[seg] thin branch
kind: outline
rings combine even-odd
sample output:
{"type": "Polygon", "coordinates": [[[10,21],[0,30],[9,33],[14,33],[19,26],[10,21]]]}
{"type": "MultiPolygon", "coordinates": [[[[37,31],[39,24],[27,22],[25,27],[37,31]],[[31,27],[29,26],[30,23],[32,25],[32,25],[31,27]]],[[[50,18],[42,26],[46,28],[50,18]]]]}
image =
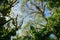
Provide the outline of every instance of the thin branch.
{"type": "Polygon", "coordinates": [[[0,26],[2,26],[12,20],[12,18],[2,24],[0,26]]]}
{"type": "Polygon", "coordinates": [[[35,4],[31,2],[32,4],[33,5],[34,5],[36,9],[42,13],[42,10],[35,4]]]}
{"type": "Polygon", "coordinates": [[[47,18],[46,19],[44,12],[45,14],[45,8],[47,3],[43,6],[42,17],[47,21],[48,21],[47,18]]]}
{"type": "Polygon", "coordinates": [[[17,28],[18,28],[17,24],[18,26],[17,19],[18,15],[17,14],[16,18],[15,22],[16,20],[16,30],[19,30],[17,28]]]}
{"type": "Polygon", "coordinates": [[[30,10],[35,11],[33,9],[28,6],[28,4],[26,4],[27,8],[30,10]]]}
{"type": "Polygon", "coordinates": [[[42,13],[42,17],[47,21],[47,18],[45,17],[45,13],[44,15],[46,5],[44,5],[44,9],[42,10],[35,4],[31,2],[33,6],[34,5],[36,8],[40,13],[41,15],[42,13]]]}

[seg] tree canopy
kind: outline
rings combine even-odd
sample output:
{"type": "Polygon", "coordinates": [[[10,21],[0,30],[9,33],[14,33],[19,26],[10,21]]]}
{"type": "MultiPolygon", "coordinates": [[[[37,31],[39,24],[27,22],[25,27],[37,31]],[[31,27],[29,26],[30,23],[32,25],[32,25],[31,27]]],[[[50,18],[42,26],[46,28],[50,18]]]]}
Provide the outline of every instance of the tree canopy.
{"type": "Polygon", "coordinates": [[[16,29],[12,29],[13,31],[9,31],[8,29],[5,29],[4,25],[12,20],[11,16],[10,18],[9,16],[11,11],[11,8],[14,7],[14,6],[17,2],[17,0],[0,0],[0,40],[10,40],[10,36],[13,35],[15,35],[15,32],[14,34],[15,30],[16,29]],[[6,17],[8,17],[11,19],[6,20],[6,17]]]}
{"type": "MultiPolygon", "coordinates": [[[[60,20],[60,16],[59,15],[60,15],[60,11],[59,10],[60,10],[60,5],[59,4],[60,4],[60,1],[59,0],[25,0],[22,2],[21,8],[22,12],[26,12],[27,13],[30,12],[32,14],[36,13],[36,14],[40,14],[42,16],[42,18],[44,18],[46,20],[47,23],[46,23],[46,25],[40,24],[41,26],[44,26],[45,28],[41,30],[41,28],[39,32],[36,32],[37,29],[35,29],[35,32],[33,32],[33,34],[32,35],[34,34],[34,40],[60,40],[59,38],[60,38],[59,34],[60,35],[60,31],[59,30],[60,30],[60,26],[59,25],[60,24],[60,21],[59,20],[60,20]],[[51,16],[47,18],[45,14],[46,9],[48,9],[50,11],[50,13],[48,13],[49,14],[52,15],[51,16]],[[51,34],[54,34],[56,37],[52,39],[50,39],[49,37],[51,34]],[[25,9],[25,8],[27,8],[25,9]],[[42,35],[44,35],[42,36],[42,35]],[[44,30],[45,29],[45,30],[44,30]],[[42,30],[43,30],[43,31],[42,30]],[[43,39],[44,38],[44,39],[43,39]],[[55,39],[56,38],[56,39],[55,39]]],[[[34,31],[34,29],[32,31],[34,31]]],[[[47,13],[46,14],[47,14],[47,13]]],[[[42,20],[43,21],[43,20],[42,20]]],[[[42,27],[41,27],[42,28],[42,27]]]]}
{"type": "MultiPolygon", "coordinates": [[[[17,37],[17,39],[14,40],[60,40],[60,0],[22,0],[21,7],[20,8],[21,13],[23,14],[23,13],[29,14],[28,16],[30,16],[31,15],[34,16],[34,20],[33,21],[29,21],[27,24],[25,24],[25,26],[23,28],[21,28],[22,24],[19,27],[17,26],[17,17],[18,17],[18,14],[16,18],[12,18],[10,17],[11,8],[14,7],[14,5],[16,5],[17,2],[17,0],[2,0],[0,1],[0,40],[10,40],[10,37],[13,35],[14,36],[15,35],[16,36],[16,32],[19,28],[22,29],[22,32],[23,32],[22,34],[25,34],[19,37],[17,37]],[[16,27],[12,29],[9,29],[10,28],[10,21],[12,20],[12,23],[11,24],[13,24],[16,27]],[[4,24],[6,24],[7,22],[8,26],[7,29],[5,29],[4,24]],[[28,31],[26,31],[26,34],[24,33],[26,29],[27,30],[26,28],[28,28],[28,26],[29,26],[29,28],[28,31]],[[10,19],[9,20],[6,20],[6,17],[9,17],[10,19]],[[49,13],[51,16],[48,16],[49,13]],[[49,12],[47,12],[47,8],[49,12]],[[33,23],[33,22],[35,22],[33,23]],[[47,17],[48,16],[48,17],[47,17]],[[29,25],[30,25],[30,26],[29,25]]],[[[22,23],[23,23],[24,20],[22,20],[22,23]]],[[[23,18],[24,19],[24,18],[23,18]]],[[[32,18],[33,19],[33,18],[32,18]]],[[[27,19],[28,20],[28,19],[27,19]]],[[[20,22],[20,21],[19,21],[20,22]]]]}

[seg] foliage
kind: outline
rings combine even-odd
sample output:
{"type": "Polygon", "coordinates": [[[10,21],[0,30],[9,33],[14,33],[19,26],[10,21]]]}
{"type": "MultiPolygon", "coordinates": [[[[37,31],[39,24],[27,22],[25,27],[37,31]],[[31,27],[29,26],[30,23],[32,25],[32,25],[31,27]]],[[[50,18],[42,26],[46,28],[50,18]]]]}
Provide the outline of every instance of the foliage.
{"type": "MultiPolygon", "coordinates": [[[[31,25],[30,27],[30,30],[29,31],[27,31],[27,35],[24,36],[23,34],[22,36],[19,37],[17,37],[17,39],[16,40],[60,40],[60,31],[59,30],[60,30],[60,5],[59,5],[60,4],[60,0],[23,0],[21,5],[21,10],[20,10],[22,13],[30,13],[30,15],[34,15],[34,12],[35,14],[39,14],[38,17],[35,18],[39,19],[39,20],[36,20],[36,23],[37,25],[41,25],[39,27],[35,27],[31,25]],[[51,16],[47,18],[45,14],[46,9],[48,9],[50,12],[51,16]],[[44,23],[42,24],[43,21],[44,21],[44,23]],[[39,23],[37,21],[39,21],[39,23]],[[39,16],[39,15],[41,15],[39,16]],[[40,20],[40,19],[42,19],[40,20]],[[46,23],[45,22],[46,22],[46,23]],[[45,24],[44,23],[45,23],[45,24]],[[52,34],[53,34],[53,35],[52,34]],[[52,35],[52,36],[51,35],[52,35]],[[52,38],[51,38],[52,37],[52,38]]],[[[14,3],[17,1],[11,1],[11,0],[2,0],[0,1],[0,14],[1,16],[0,16],[0,40],[10,40],[10,38],[12,34],[13,36],[16,35],[16,32],[18,30],[19,27],[17,27],[17,18],[18,16],[15,19],[13,19],[12,18],[9,20],[8,21],[5,19],[5,16],[9,16],[9,14],[14,3]],[[8,22],[12,20],[13,22],[12,23],[15,26],[15,28],[13,28],[13,29],[9,30],[9,27],[7,29],[5,29],[4,24],[8,23],[8,26],[10,25],[8,22]],[[16,25],[15,25],[16,24],[16,25]]],[[[28,23],[25,26],[27,26],[28,23]]],[[[49,13],[48,13],[49,14],[49,13]]],[[[31,23],[32,24],[32,23],[31,23]]],[[[24,30],[24,29],[23,30],[24,30]]]]}
{"type": "Polygon", "coordinates": [[[8,20],[7,21],[5,17],[8,17],[11,11],[11,8],[16,4],[17,0],[0,0],[0,40],[10,40],[11,35],[16,35],[16,30],[15,29],[9,30],[8,31],[9,28],[6,29],[4,26],[4,24],[6,24],[12,20],[12,18],[11,18],[8,20]],[[15,32],[15,33],[14,34],[14,32],[15,32]]]}
{"type": "MultiPolygon", "coordinates": [[[[60,37],[60,31],[59,30],[60,30],[60,25],[59,24],[60,24],[60,21],[59,20],[60,20],[60,11],[59,10],[60,10],[60,5],[59,4],[60,4],[60,0],[34,0],[32,1],[32,0],[29,0],[25,3],[22,2],[23,4],[21,5],[21,10],[22,12],[25,12],[27,13],[30,12],[31,14],[37,13],[37,14],[40,14],[46,20],[47,24],[46,25],[42,25],[40,24],[41,26],[44,26],[44,28],[42,30],[40,28],[39,31],[37,32],[37,29],[36,28],[34,29],[33,30],[31,29],[31,32],[29,32],[32,36],[31,36],[33,39],[32,40],[59,40],[60,37]],[[51,11],[51,16],[47,18],[46,17],[44,13],[45,13],[46,8],[49,9],[51,11]],[[49,36],[52,34],[54,34],[56,37],[53,38],[53,39],[50,38],[49,36]],[[44,5],[44,2],[46,2],[46,5],[44,5]],[[31,11],[28,11],[28,10],[31,10],[31,11]],[[30,4],[29,3],[30,2],[30,4]],[[40,4],[42,4],[40,5],[40,4]],[[54,5],[54,4],[56,4],[54,5]],[[31,5],[29,6],[29,5],[31,5]],[[34,7],[34,9],[33,8],[34,7]],[[47,7],[45,8],[45,7],[47,7]],[[55,9],[53,10],[53,9],[55,9]],[[23,5],[23,6],[22,5],[23,5]],[[24,7],[25,7],[25,8],[24,7]],[[27,7],[27,8],[26,7],[27,7]],[[25,8],[26,8],[26,9],[25,8]]],[[[43,21],[43,20],[42,20],[43,21]]],[[[32,27],[33,27],[33,26],[32,27]]]]}

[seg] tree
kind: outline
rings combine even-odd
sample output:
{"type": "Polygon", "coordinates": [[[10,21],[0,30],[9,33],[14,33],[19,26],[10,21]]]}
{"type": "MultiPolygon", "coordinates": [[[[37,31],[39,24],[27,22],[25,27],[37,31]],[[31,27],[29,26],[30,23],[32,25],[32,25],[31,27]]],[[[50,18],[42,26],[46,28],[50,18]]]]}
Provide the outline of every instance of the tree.
{"type": "MultiPolygon", "coordinates": [[[[7,21],[5,19],[5,16],[8,16],[10,12],[12,7],[13,7],[17,0],[11,1],[13,0],[1,0],[0,3],[0,20],[7,21]],[[3,20],[3,19],[4,19],[4,20],[3,20]]],[[[1,21],[0,24],[1,26],[5,24],[7,22],[3,22],[1,21]]]]}
{"type": "Polygon", "coordinates": [[[0,0],[0,40],[10,40],[11,35],[15,35],[16,34],[16,30],[17,28],[12,29],[11,31],[9,30],[7,29],[9,28],[5,29],[4,24],[7,24],[7,22],[9,26],[9,22],[14,19],[9,16],[11,11],[11,8],[14,7],[14,6],[17,2],[17,0],[0,0]],[[6,20],[6,16],[7,17],[11,18],[8,20],[6,20]]]}
{"type": "MultiPolygon", "coordinates": [[[[33,26],[34,24],[32,23],[32,21],[30,21],[30,24],[27,23],[26,25],[24,26],[23,31],[25,31],[26,26],[30,25],[30,30],[29,31],[26,31],[27,35],[22,35],[23,36],[17,37],[17,39],[16,40],[60,40],[60,31],[59,31],[60,30],[60,25],[59,25],[60,24],[60,14],[59,15],[60,11],[59,10],[60,10],[60,5],[59,5],[60,4],[60,0],[22,0],[21,7],[20,8],[21,10],[20,10],[22,13],[28,13],[29,15],[31,15],[35,17],[35,20],[34,23],[37,25],[33,26]],[[46,17],[46,15],[47,13],[45,13],[47,9],[49,10],[48,14],[50,14],[52,16],[46,17]],[[55,4],[55,5],[54,4],[55,4]],[[35,15],[35,16],[34,15],[35,15]]],[[[11,10],[11,8],[13,7],[17,0],[14,0],[14,1],[13,0],[11,1],[11,0],[2,0],[0,1],[0,28],[1,30],[0,30],[0,40],[10,40],[11,35],[16,35],[16,31],[21,27],[22,24],[20,25],[20,27],[17,26],[17,17],[18,17],[18,14],[17,17],[14,19],[10,17],[9,14],[11,10]],[[9,27],[10,27],[10,21],[12,20],[12,23],[11,24],[13,24],[16,27],[10,30],[9,27]],[[7,29],[5,29],[4,24],[6,24],[7,23],[8,25],[7,29]],[[6,20],[6,18],[5,17],[8,16],[10,19],[9,20],[6,20]]],[[[23,20],[22,20],[22,23],[23,23],[23,20]]],[[[24,18],[23,19],[24,19],[24,18]]],[[[25,34],[25,33],[24,33],[25,34]]]]}
{"type": "MultiPolygon", "coordinates": [[[[50,40],[50,37],[49,37],[51,34],[54,34],[56,37],[53,38],[53,39],[51,39],[51,40],[60,40],[59,38],[60,38],[60,31],[59,30],[60,30],[60,25],[59,24],[60,24],[60,21],[59,20],[60,20],[60,16],[59,15],[60,15],[59,13],[60,13],[59,9],[60,10],[60,5],[59,4],[60,4],[60,1],[59,0],[23,0],[22,5],[21,5],[21,10],[22,12],[26,12],[26,13],[32,13],[30,14],[31,16],[32,14],[36,13],[36,14],[40,14],[42,18],[44,18],[45,21],[47,22],[46,25],[43,25],[43,24],[38,24],[42,26],[44,26],[44,29],[41,30],[40,28],[36,28],[32,30],[31,28],[32,34],[31,35],[34,35],[30,37],[33,37],[33,40],[50,40]],[[46,18],[45,12],[47,8],[49,11],[51,11],[50,14],[51,15],[50,17],[46,18]],[[39,32],[36,32],[37,29],[39,29],[40,31],[39,32]],[[54,4],[55,4],[55,5],[54,4]],[[44,29],[45,29],[45,30],[44,29]],[[56,38],[56,39],[55,39],[56,38]]],[[[31,33],[30,31],[29,33],[31,33]]],[[[48,13],[49,14],[49,13],[48,13]]],[[[43,21],[43,20],[42,21],[43,21]]],[[[33,27],[33,26],[32,26],[33,27]]]]}

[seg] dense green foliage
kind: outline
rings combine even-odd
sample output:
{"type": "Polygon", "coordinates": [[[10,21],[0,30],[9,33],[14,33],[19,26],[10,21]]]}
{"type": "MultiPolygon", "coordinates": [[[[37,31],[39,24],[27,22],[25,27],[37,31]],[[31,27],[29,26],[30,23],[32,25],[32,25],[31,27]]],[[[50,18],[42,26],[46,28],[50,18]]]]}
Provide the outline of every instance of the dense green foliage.
{"type": "Polygon", "coordinates": [[[5,17],[9,16],[9,14],[11,10],[11,8],[15,5],[12,5],[18,1],[16,0],[0,0],[0,40],[10,40],[11,35],[16,35],[16,30],[15,29],[9,30],[7,29],[9,28],[5,29],[4,24],[5,24],[12,20],[12,18],[8,20],[7,21],[5,17]],[[14,34],[14,32],[15,32],[15,33],[14,34]]]}
{"type": "MultiPolygon", "coordinates": [[[[40,16],[43,18],[43,20],[41,20],[42,21],[46,22],[46,24],[44,25],[43,24],[39,24],[40,25],[39,28],[37,28],[33,26],[32,25],[30,26],[30,30],[29,31],[27,31],[27,35],[26,35],[25,36],[23,35],[23,36],[17,37],[17,39],[16,40],[60,40],[60,0],[34,0],[32,1],[32,0],[23,0],[21,5],[21,10],[19,10],[23,13],[25,12],[26,13],[30,12],[31,14],[30,15],[31,15],[33,14],[36,13],[36,14],[40,14],[40,16]],[[50,14],[52,15],[47,18],[45,14],[46,9],[48,9],[50,11],[51,11],[50,14]],[[30,2],[30,7],[29,5],[28,2],[30,2]],[[32,9],[33,6],[36,8],[32,9]],[[29,11],[29,10],[32,10],[32,11],[29,11]],[[44,27],[43,29],[42,27],[44,27]],[[27,8],[25,9],[25,8],[27,8]],[[41,26],[41,28],[40,27],[41,26]],[[46,3],[46,4],[45,3],[46,3]],[[45,4],[45,5],[44,4],[45,4]]],[[[16,18],[15,22],[16,22],[16,25],[14,25],[14,19],[11,18],[11,19],[10,19],[8,21],[5,19],[5,16],[9,16],[9,13],[10,13],[11,9],[13,7],[13,5],[16,1],[11,1],[11,0],[0,0],[0,40],[10,40],[10,37],[13,35],[13,36],[16,35],[16,31],[19,29],[17,28],[17,22],[16,21],[18,19],[16,18]],[[16,28],[14,28],[10,30],[8,29],[9,27],[7,29],[5,29],[4,24],[8,23],[8,26],[9,26],[9,23],[8,23],[9,21],[13,20],[13,24],[16,28]]],[[[38,19],[41,19],[41,18],[38,18],[38,19]]],[[[37,20],[40,21],[40,20],[37,20]]],[[[38,24],[38,23],[37,24],[38,24]]]]}

